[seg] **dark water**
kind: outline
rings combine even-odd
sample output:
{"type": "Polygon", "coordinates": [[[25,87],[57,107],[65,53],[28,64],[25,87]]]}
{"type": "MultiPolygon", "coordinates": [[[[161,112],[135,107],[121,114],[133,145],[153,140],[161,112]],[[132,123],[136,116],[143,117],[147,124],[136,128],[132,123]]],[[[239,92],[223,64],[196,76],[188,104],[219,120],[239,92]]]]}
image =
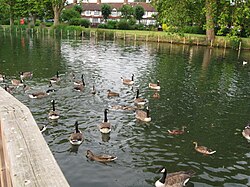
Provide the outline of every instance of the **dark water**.
{"type": "Polygon", "coordinates": [[[148,43],[127,43],[123,41],[98,41],[94,39],[75,40],[71,39],[58,40],[45,37],[11,36],[0,34],[0,73],[7,75],[7,84],[11,84],[9,79],[18,78],[18,71],[34,71],[34,78],[25,82],[32,89],[25,93],[20,86],[14,91],[13,95],[29,107],[39,126],[48,125],[43,137],[47,142],[69,183],[72,187],[89,186],[103,186],[127,187],[152,186],[161,175],[156,171],[162,166],[166,166],[169,172],[184,170],[194,170],[197,174],[189,181],[188,186],[250,186],[250,144],[241,134],[242,129],[250,120],[250,63],[242,67],[242,60],[250,62],[250,55],[248,51],[242,51],[238,60],[238,51],[192,46],[182,46],[166,44],[148,43]],[[108,117],[113,126],[110,137],[103,137],[96,126],[103,120],[103,109],[113,105],[127,105],[132,106],[136,88],[140,88],[141,96],[148,99],[152,121],[146,124],[136,121],[134,112],[110,111],[108,117]],[[36,100],[28,97],[29,93],[48,89],[49,78],[55,75],[58,69],[61,79],[60,83],[52,86],[58,91],[45,98],[36,100]],[[104,153],[118,156],[117,160],[112,163],[104,164],[91,161],[86,158],[85,152],[89,149],[98,154],[104,153]],[[67,139],[74,130],[73,124],[77,119],[86,140],[78,147],[72,147],[67,139]],[[86,84],[85,90],[81,93],[73,91],[72,72],[79,80],[83,73],[86,84]],[[48,113],[51,108],[50,99],[56,99],[56,107],[62,116],[55,122],[48,120],[48,113]],[[214,155],[205,156],[195,151],[193,141],[217,151],[214,155]],[[151,98],[154,92],[148,88],[148,82],[161,81],[160,99],[151,98]],[[135,76],[135,86],[131,87],[121,84],[120,77],[130,78],[133,72],[135,76]],[[186,134],[174,136],[167,133],[167,129],[180,129],[186,125],[186,134]],[[120,98],[107,98],[106,92],[107,88],[120,93],[120,98]],[[93,84],[99,93],[93,97],[90,93],[93,84]]]}

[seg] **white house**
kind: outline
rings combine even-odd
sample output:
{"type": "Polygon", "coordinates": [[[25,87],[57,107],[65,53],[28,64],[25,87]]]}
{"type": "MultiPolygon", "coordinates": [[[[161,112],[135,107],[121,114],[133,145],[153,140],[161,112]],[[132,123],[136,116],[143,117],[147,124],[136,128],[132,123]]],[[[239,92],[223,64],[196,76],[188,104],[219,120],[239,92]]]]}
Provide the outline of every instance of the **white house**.
{"type": "MultiPolygon", "coordinates": [[[[83,0],[81,4],[83,8],[82,17],[82,18],[89,19],[92,25],[92,26],[96,26],[104,21],[102,16],[101,9],[102,4],[108,4],[112,7],[112,11],[110,17],[109,15],[109,20],[115,20],[119,21],[121,19],[121,15],[120,8],[125,4],[127,4],[133,7],[139,5],[143,7],[145,11],[145,13],[142,20],[140,21],[145,25],[154,25],[156,22],[154,15],[157,15],[157,13],[153,6],[149,3],[149,0],[146,1],[148,2],[134,2],[134,0],[83,0]]],[[[66,8],[70,8],[72,7],[79,2],[76,1],[78,0],[73,0],[73,3],[69,4],[66,8]]]]}

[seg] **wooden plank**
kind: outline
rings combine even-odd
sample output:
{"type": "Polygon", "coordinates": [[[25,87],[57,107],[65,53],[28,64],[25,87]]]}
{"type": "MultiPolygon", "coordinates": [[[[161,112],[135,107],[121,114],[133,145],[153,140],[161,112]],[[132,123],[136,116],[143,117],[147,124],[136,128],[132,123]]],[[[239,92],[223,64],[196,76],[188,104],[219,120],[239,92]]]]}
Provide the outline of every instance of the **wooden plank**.
{"type": "Polygon", "coordinates": [[[5,159],[5,167],[7,167],[10,174],[11,183],[13,187],[29,186],[46,187],[68,187],[69,185],[64,176],[51,152],[38,127],[29,109],[19,101],[0,87],[0,117],[2,128],[2,134],[5,142],[3,142],[5,147],[4,151],[6,156],[5,159]],[[7,165],[6,162],[7,157],[8,158],[7,165]]]}

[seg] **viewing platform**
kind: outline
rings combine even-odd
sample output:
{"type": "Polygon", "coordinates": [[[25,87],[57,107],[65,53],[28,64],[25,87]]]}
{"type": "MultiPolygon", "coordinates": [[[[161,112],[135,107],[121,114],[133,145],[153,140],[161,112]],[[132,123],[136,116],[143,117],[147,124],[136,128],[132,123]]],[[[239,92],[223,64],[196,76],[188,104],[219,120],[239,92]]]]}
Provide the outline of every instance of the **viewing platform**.
{"type": "Polygon", "coordinates": [[[0,167],[1,168],[0,175],[0,187],[20,187],[24,186],[35,187],[70,187],[48,146],[29,109],[23,104],[10,94],[0,87],[0,160],[1,158],[0,167]]]}

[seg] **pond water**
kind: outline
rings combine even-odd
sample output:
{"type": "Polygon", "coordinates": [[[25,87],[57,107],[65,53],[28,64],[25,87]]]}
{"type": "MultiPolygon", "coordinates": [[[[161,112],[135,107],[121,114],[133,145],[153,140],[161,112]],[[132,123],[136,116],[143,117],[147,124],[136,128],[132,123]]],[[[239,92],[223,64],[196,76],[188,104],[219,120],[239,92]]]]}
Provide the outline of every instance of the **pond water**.
{"type": "Polygon", "coordinates": [[[111,186],[122,187],[128,187],[153,186],[155,181],[162,176],[157,172],[160,167],[164,166],[171,172],[182,170],[192,170],[196,172],[195,176],[190,179],[187,186],[243,186],[250,186],[250,143],[242,136],[241,132],[250,120],[250,64],[242,65],[243,61],[250,62],[250,56],[249,51],[239,51],[195,46],[189,46],[165,44],[98,40],[94,38],[86,38],[82,40],[69,39],[56,39],[52,37],[31,37],[26,35],[18,36],[0,33],[0,74],[7,75],[7,81],[0,85],[9,84],[12,78],[19,78],[19,71],[33,71],[33,78],[24,82],[32,89],[24,92],[21,87],[14,90],[13,95],[22,102],[29,107],[39,127],[47,124],[47,130],[43,133],[44,137],[70,185],[74,187],[86,186],[105,187],[111,186]],[[103,113],[104,109],[114,105],[124,105],[133,106],[133,101],[138,87],[140,91],[140,96],[147,99],[152,121],[148,123],[143,123],[136,120],[134,112],[128,111],[109,111],[108,118],[112,125],[110,136],[102,136],[97,127],[103,119],[103,113]],[[52,85],[58,91],[42,99],[29,99],[28,94],[38,91],[44,91],[48,89],[50,78],[55,75],[58,70],[61,79],[59,83],[52,85]],[[114,162],[104,164],[89,160],[85,156],[88,149],[97,154],[104,154],[114,155],[119,158],[114,162]],[[77,119],[84,136],[84,142],[78,147],[71,146],[68,139],[74,128],[74,124],[77,119]],[[86,86],[83,92],[73,91],[72,73],[79,79],[83,73],[86,86]],[[208,156],[203,155],[195,151],[193,141],[215,150],[215,154],[208,156]],[[53,98],[56,102],[56,108],[61,115],[58,121],[49,121],[48,116],[53,98]],[[148,88],[148,83],[160,80],[161,89],[159,99],[152,98],[154,92],[148,88]],[[132,72],[135,76],[135,86],[122,85],[120,77],[131,78],[132,72]],[[168,129],[180,129],[186,125],[185,133],[181,135],[171,135],[167,133],[168,129]],[[107,97],[108,88],[119,93],[121,97],[111,98],[107,97]],[[90,94],[93,84],[97,91],[96,95],[90,94]]]}

